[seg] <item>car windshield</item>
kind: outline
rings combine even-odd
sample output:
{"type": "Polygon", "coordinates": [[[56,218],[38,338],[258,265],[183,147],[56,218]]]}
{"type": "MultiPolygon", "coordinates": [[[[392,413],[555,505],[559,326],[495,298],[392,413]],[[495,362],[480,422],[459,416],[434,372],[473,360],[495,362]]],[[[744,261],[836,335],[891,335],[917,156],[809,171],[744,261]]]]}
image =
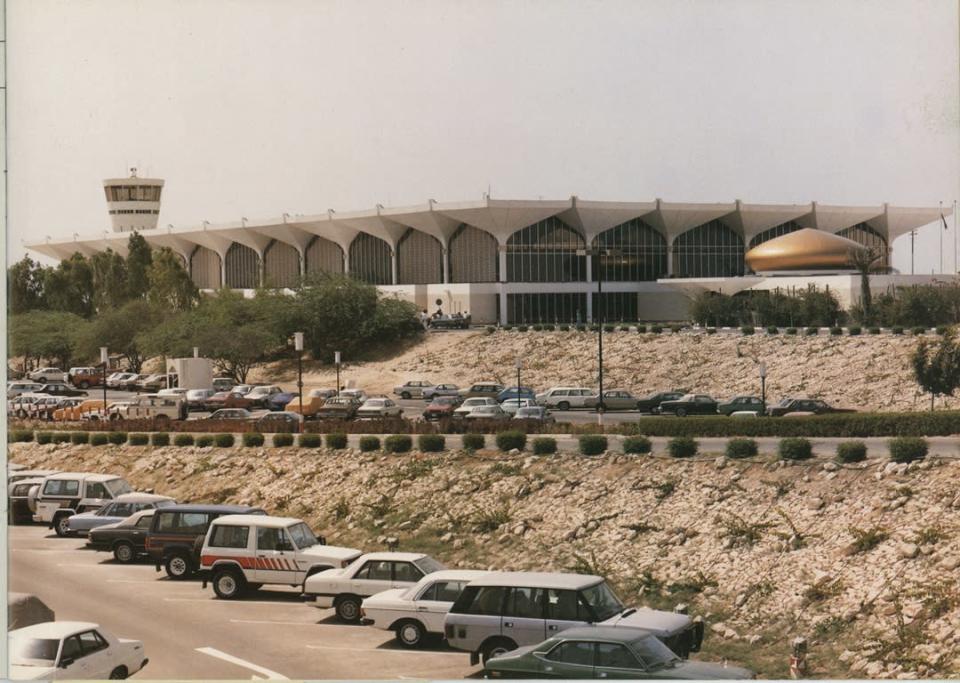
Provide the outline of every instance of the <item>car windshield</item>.
{"type": "Polygon", "coordinates": [[[105,482],[106,487],[114,497],[124,494],[133,492],[131,486],[123,479],[115,479],[105,482]]]}
{"type": "Polygon", "coordinates": [[[434,399],[433,404],[441,406],[453,405],[455,402],[455,398],[451,397],[439,397],[434,399]]]}
{"type": "Polygon", "coordinates": [[[430,556],[426,556],[414,561],[414,564],[426,574],[428,574],[445,569],[445,566],[430,556]]]}
{"type": "Polygon", "coordinates": [[[292,526],[287,529],[294,542],[298,549],[304,549],[318,544],[318,540],[309,527],[305,523],[301,522],[292,526]]]}
{"type": "Polygon", "coordinates": [[[382,407],[385,405],[383,400],[376,399],[372,399],[367,402],[366,407],[382,407]]]}
{"type": "Polygon", "coordinates": [[[786,407],[791,403],[793,399],[785,398],[779,402],[778,406],[782,407],[786,407]]]}
{"type": "Polygon", "coordinates": [[[606,583],[607,582],[601,582],[582,591],[582,594],[587,603],[591,606],[596,614],[599,621],[604,621],[624,611],[624,606],[606,583]]]}
{"type": "Polygon", "coordinates": [[[14,637],[10,642],[10,662],[15,665],[28,666],[51,666],[55,664],[60,642],[56,639],[42,639],[38,638],[14,637]]]}
{"type": "Polygon", "coordinates": [[[674,653],[656,637],[651,635],[647,635],[631,643],[633,648],[650,668],[656,668],[668,666],[679,661],[681,659],[674,653]]]}

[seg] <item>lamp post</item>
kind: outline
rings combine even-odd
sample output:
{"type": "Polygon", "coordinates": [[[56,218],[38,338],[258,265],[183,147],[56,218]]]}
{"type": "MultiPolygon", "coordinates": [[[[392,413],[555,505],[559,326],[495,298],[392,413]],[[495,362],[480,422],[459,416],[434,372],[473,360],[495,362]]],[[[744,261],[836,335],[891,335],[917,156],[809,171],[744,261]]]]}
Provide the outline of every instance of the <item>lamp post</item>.
{"type": "Polygon", "coordinates": [[[338,398],[340,395],[340,375],[341,355],[341,351],[335,351],[336,380],[336,394],[338,398]]]}
{"type": "Polygon", "coordinates": [[[767,374],[766,370],[766,366],[764,362],[760,362],[759,367],[759,373],[761,381],[761,397],[762,405],[764,414],[766,410],[765,395],[765,383],[767,374]]]}
{"type": "Polygon", "coordinates": [[[294,332],[294,340],[295,350],[297,351],[298,365],[298,385],[300,422],[298,424],[298,431],[302,431],[303,417],[303,391],[302,368],[302,357],[304,337],[304,332],[294,332]]]}
{"type": "MultiPolygon", "coordinates": [[[[597,296],[596,309],[594,313],[594,320],[597,326],[598,338],[598,400],[597,404],[598,424],[602,424],[605,407],[603,401],[603,344],[604,308],[602,296],[603,272],[603,266],[597,257],[595,275],[597,282],[597,296]]],[[[597,248],[585,250],[589,257],[596,256],[619,256],[622,252],[618,249],[603,249],[597,248]]]]}
{"type": "Polygon", "coordinates": [[[102,380],[103,402],[103,409],[104,419],[107,419],[107,395],[106,397],[107,389],[107,367],[109,362],[108,347],[100,347],[100,358],[103,368],[102,380]]]}
{"type": "Polygon", "coordinates": [[[515,366],[517,374],[517,391],[518,407],[519,403],[521,388],[521,379],[522,359],[518,357],[515,362],[515,366]]]}

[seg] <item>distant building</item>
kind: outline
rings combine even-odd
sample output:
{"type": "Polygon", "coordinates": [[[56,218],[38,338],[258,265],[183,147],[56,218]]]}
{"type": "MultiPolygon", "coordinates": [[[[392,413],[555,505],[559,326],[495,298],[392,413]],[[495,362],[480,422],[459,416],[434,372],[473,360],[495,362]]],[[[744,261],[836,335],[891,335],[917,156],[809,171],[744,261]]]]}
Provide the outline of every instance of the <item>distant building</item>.
{"type": "MultiPolygon", "coordinates": [[[[196,284],[204,291],[220,288],[295,287],[301,277],[322,273],[346,273],[413,302],[421,309],[471,313],[474,322],[528,323],[593,321],[602,306],[605,321],[684,320],[692,293],[708,290],[733,294],[748,289],[793,289],[811,284],[834,290],[843,305],[848,306],[858,297],[859,279],[834,259],[827,271],[796,260],[785,272],[753,274],[746,253],[767,242],[806,228],[879,249],[882,267],[888,265],[893,240],[940,218],[939,209],[878,206],[781,205],[729,203],[620,202],[579,200],[493,200],[446,203],[431,201],[419,206],[297,216],[187,228],[155,228],[157,214],[117,213],[113,211],[158,211],[162,181],[133,178],[104,181],[116,232],[138,229],[154,247],[166,246],[179,254],[196,284]],[[602,294],[596,293],[602,277],[602,294]]],[[[124,254],[128,235],[109,235],[27,245],[30,249],[59,259],[78,251],[88,255],[109,247],[124,254]]],[[[937,277],[876,275],[873,286],[879,290],[898,284],[929,282],[937,277]]]]}

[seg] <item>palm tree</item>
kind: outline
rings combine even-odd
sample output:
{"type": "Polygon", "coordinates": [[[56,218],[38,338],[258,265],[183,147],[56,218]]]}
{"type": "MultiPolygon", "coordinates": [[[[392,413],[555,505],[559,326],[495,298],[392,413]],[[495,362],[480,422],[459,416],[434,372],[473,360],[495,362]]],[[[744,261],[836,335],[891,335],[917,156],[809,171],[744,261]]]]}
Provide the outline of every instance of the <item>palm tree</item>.
{"type": "Polygon", "coordinates": [[[875,247],[865,246],[859,249],[850,249],[848,256],[848,260],[851,266],[860,273],[861,291],[860,303],[864,324],[868,324],[872,317],[872,296],[869,279],[870,273],[874,268],[876,263],[883,257],[883,252],[875,247]]]}

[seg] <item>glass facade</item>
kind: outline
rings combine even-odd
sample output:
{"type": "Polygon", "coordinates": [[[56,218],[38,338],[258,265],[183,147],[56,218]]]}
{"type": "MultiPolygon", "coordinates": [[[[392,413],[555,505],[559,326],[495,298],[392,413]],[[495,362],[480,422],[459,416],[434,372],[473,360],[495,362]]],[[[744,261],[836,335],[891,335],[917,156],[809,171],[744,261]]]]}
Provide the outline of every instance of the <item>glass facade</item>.
{"type": "Polygon", "coordinates": [[[193,252],[190,259],[190,271],[191,277],[198,288],[203,289],[218,289],[221,285],[221,264],[219,255],[212,250],[199,245],[193,252]]]}
{"type": "Polygon", "coordinates": [[[876,263],[876,267],[881,268],[885,268],[889,267],[889,260],[888,245],[886,239],[879,233],[865,223],[860,223],[836,233],[840,236],[854,241],[865,246],[876,249],[882,256],[876,263]]]}
{"type": "Polygon", "coordinates": [[[673,277],[684,278],[743,276],[744,272],[744,245],[739,235],[718,220],[714,220],[682,233],[673,243],[673,277]]]}
{"type": "Polygon", "coordinates": [[[339,245],[322,237],[314,237],[308,245],[305,254],[307,275],[326,273],[338,274],[343,273],[344,267],[343,251],[339,245]]]}
{"type": "Polygon", "coordinates": [[[767,241],[796,231],[802,229],[802,226],[793,221],[788,222],[772,227],[754,236],[749,243],[748,250],[753,248],[767,241]]]}
{"type": "Polygon", "coordinates": [[[598,249],[607,249],[616,250],[617,254],[593,254],[592,275],[594,279],[601,278],[605,281],[652,281],[667,275],[667,245],[662,235],[640,219],[635,219],[604,231],[593,240],[592,247],[598,249]]]}
{"type": "Polygon", "coordinates": [[[455,231],[449,242],[449,274],[451,283],[466,283],[497,282],[499,278],[499,264],[498,243],[493,235],[474,227],[463,224],[455,231]]]}
{"type": "Polygon", "coordinates": [[[507,294],[507,320],[509,324],[564,323],[571,323],[586,322],[586,293],[538,293],[534,294],[507,294]]]}
{"type": "Polygon", "coordinates": [[[443,282],[443,251],[441,243],[431,235],[414,229],[409,229],[401,238],[398,244],[398,284],[430,284],[443,282]]]}
{"type": "Polygon", "coordinates": [[[296,287],[300,279],[300,255],[294,246],[275,240],[268,245],[264,255],[264,287],[291,288],[296,287]]]}
{"type": "Polygon", "coordinates": [[[612,323],[629,322],[635,322],[639,320],[638,294],[634,292],[603,292],[600,296],[595,292],[591,294],[594,322],[612,323]]]}
{"type": "Polygon", "coordinates": [[[259,271],[260,265],[258,253],[250,247],[234,242],[227,251],[225,261],[225,269],[226,287],[234,289],[253,289],[259,285],[259,271]]]}
{"type": "Polygon", "coordinates": [[[586,280],[586,266],[585,243],[580,234],[553,216],[522,229],[510,236],[507,245],[507,280],[511,282],[582,282],[586,280]]]}
{"type": "Polygon", "coordinates": [[[366,233],[359,233],[351,243],[349,253],[350,274],[357,279],[376,285],[392,284],[392,254],[389,244],[383,240],[366,233]]]}
{"type": "Polygon", "coordinates": [[[126,201],[146,201],[159,202],[160,198],[162,187],[158,185],[124,185],[120,186],[104,186],[107,202],[126,201]]]}

